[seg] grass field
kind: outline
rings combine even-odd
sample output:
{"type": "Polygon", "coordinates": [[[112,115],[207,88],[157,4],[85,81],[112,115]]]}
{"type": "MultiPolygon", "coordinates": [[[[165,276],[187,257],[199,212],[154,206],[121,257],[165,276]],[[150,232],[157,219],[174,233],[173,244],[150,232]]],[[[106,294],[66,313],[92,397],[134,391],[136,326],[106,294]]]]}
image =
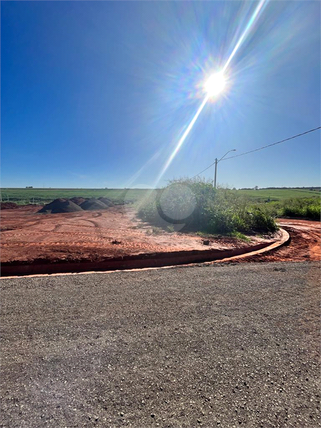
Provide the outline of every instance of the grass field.
{"type": "Polygon", "coordinates": [[[149,190],[143,189],[72,189],[38,188],[1,188],[1,199],[5,202],[10,201],[19,204],[30,204],[28,203],[44,204],[58,198],[71,198],[76,196],[80,196],[86,198],[96,198],[104,196],[109,198],[115,202],[120,202],[125,200],[134,201],[132,202],[139,200],[149,190]]]}
{"type": "Polygon", "coordinates": [[[320,189],[316,190],[302,189],[298,189],[288,188],[280,189],[274,188],[276,189],[242,190],[236,190],[237,194],[246,196],[255,201],[260,202],[281,201],[289,199],[303,198],[320,197],[321,193],[320,189]]]}
{"type": "MultiPolygon", "coordinates": [[[[139,200],[147,193],[151,190],[147,189],[76,189],[34,188],[1,188],[1,201],[7,201],[14,202],[18,204],[26,204],[30,203],[43,204],[47,203],[57,198],[71,198],[75,196],[81,196],[85,198],[105,196],[114,201],[123,201],[124,199],[134,201],[139,200]]],[[[276,189],[242,190],[236,190],[237,195],[243,195],[255,202],[265,202],[282,201],[292,199],[318,197],[320,198],[321,194],[320,190],[298,189],[276,189]]]]}

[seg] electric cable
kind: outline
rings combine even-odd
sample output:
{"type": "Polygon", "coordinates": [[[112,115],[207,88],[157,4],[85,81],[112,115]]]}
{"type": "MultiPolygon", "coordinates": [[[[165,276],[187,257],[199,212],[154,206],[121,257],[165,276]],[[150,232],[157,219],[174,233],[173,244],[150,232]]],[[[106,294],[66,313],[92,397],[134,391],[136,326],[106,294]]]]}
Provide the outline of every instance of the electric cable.
{"type": "MultiPolygon", "coordinates": [[[[220,161],[224,161],[238,157],[262,150],[275,145],[280,144],[287,141],[300,137],[309,133],[314,132],[320,129],[321,129],[321,126],[320,126],[304,132],[287,138],[255,149],[236,155],[225,158],[220,160],[220,161]]],[[[198,176],[207,170],[215,164],[215,161],[206,168],[191,178],[192,179],[198,176]]]]}

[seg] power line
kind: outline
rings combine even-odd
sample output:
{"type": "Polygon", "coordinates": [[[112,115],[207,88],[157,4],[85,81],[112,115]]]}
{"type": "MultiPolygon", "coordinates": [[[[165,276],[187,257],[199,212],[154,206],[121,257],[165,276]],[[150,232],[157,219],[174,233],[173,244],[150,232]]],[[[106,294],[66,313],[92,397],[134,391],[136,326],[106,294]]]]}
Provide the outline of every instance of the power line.
{"type": "Polygon", "coordinates": [[[297,138],[304,135],[315,131],[321,128],[321,126],[316,128],[315,128],[296,135],[282,140],[265,146],[242,153],[238,155],[236,155],[223,159],[222,160],[222,161],[241,156],[267,148],[275,145],[280,144],[287,141],[297,138]]]}
{"type": "MultiPolygon", "coordinates": [[[[278,141],[268,145],[263,146],[259,148],[248,151],[237,155],[231,156],[221,160],[221,161],[225,161],[231,159],[249,154],[255,152],[259,151],[278,144],[294,139],[309,133],[314,132],[320,129],[321,129],[321,126],[318,127],[299,134],[297,134],[288,138],[278,141]]],[[[192,179],[198,176],[207,170],[215,164],[215,161],[206,168],[194,176],[193,175],[192,179]]]]}

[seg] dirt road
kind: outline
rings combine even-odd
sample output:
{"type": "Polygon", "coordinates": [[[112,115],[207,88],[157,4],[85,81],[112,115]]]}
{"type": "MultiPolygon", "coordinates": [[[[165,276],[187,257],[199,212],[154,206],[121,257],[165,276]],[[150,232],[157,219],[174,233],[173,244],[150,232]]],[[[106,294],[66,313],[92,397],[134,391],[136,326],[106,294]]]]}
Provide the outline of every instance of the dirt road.
{"type": "Polygon", "coordinates": [[[278,224],[290,234],[291,239],[290,244],[270,253],[257,255],[252,257],[248,257],[244,259],[240,259],[236,262],[244,263],[256,261],[256,262],[291,261],[303,261],[307,260],[314,261],[321,261],[321,223],[316,221],[293,219],[279,219],[278,224]]]}
{"type": "Polygon", "coordinates": [[[0,426],[8,428],[81,427],[177,427],[316,428],[320,426],[320,267],[318,262],[284,263],[251,263],[240,265],[213,265],[102,274],[82,274],[1,280],[1,394],[2,408],[0,426]]]}

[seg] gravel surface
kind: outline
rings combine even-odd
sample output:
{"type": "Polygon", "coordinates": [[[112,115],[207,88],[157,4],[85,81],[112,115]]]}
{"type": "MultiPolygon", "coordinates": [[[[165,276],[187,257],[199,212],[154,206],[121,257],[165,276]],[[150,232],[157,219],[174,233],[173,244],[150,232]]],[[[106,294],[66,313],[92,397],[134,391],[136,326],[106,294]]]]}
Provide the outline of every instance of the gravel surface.
{"type": "Polygon", "coordinates": [[[2,409],[0,427],[155,427],[289,427],[312,428],[320,427],[320,264],[316,262],[287,263],[272,263],[200,266],[100,274],[82,274],[1,280],[1,389],[2,409]]]}

